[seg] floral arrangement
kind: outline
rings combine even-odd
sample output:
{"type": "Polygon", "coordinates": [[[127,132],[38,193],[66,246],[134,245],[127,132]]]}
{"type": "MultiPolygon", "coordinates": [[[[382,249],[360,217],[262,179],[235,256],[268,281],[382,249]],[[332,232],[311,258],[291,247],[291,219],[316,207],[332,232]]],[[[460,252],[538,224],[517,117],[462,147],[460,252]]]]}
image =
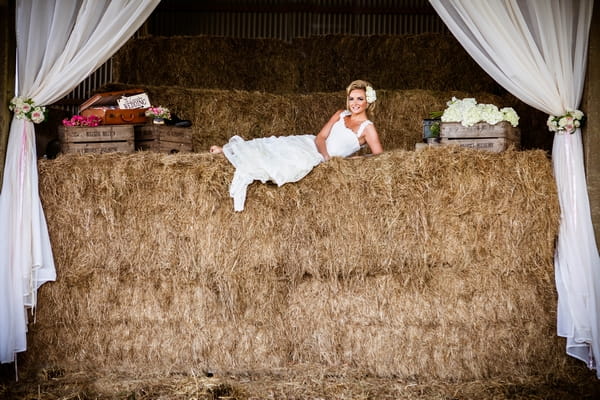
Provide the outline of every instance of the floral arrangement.
{"type": "Polygon", "coordinates": [[[156,106],[158,107],[150,107],[146,110],[145,114],[147,117],[154,118],[170,119],[171,117],[170,110],[167,108],[160,106],[156,106]]]}
{"type": "Polygon", "coordinates": [[[31,98],[14,97],[10,102],[9,107],[10,111],[14,112],[16,118],[21,119],[28,120],[34,123],[40,123],[47,119],[47,112],[46,107],[42,106],[36,106],[31,98]]]}
{"type": "Polygon", "coordinates": [[[366,99],[368,104],[370,104],[376,101],[377,99],[376,93],[374,89],[370,86],[367,86],[366,89],[366,99]]]}
{"type": "Polygon", "coordinates": [[[550,131],[561,133],[571,134],[575,132],[575,130],[581,126],[583,122],[584,116],[583,112],[579,110],[567,110],[566,114],[560,116],[556,116],[550,115],[547,121],[547,125],[550,131]]]}
{"type": "Polygon", "coordinates": [[[507,107],[500,109],[496,106],[492,104],[478,104],[475,98],[458,99],[454,97],[447,103],[447,107],[441,116],[441,122],[459,122],[464,126],[471,126],[480,122],[485,122],[493,125],[502,121],[507,121],[515,128],[518,124],[519,117],[513,108],[507,107]]]}
{"type": "Polygon", "coordinates": [[[68,126],[70,127],[77,126],[81,126],[94,127],[99,125],[103,121],[100,117],[93,115],[86,117],[79,115],[74,115],[69,119],[65,118],[62,122],[64,126],[68,126]]]}

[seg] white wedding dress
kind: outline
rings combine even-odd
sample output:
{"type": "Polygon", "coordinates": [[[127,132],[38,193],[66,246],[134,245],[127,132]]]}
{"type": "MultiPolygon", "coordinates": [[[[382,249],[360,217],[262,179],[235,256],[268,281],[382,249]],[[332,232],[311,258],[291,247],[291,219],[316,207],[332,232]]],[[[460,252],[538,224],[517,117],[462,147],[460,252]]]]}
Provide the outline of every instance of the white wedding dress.
{"type": "MultiPolygon", "coordinates": [[[[246,141],[238,136],[233,136],[228,143],[223,146],[223,153],[236,169],[230,188],[230,195],[234,200],[234,211],[243,211],[248,185],[257,180],[264,182],[271,181],[280,186],[286,183],[298,181],[307,175],[315,166],[324,161],[315,144],[316,135],[296,135],[294,136],[275,136],[254,139],[246,141]]],[[[372,123],[369,119],[364,121],[356,132],[346,127],[344,117],[350,115],[350,111],[343,111],[340,115],[340,119],[335,122],[326,141],[327,151],[331,157],[347,157],[360,149],[359,139],[362,135],[366,126],[372,123]]]]}

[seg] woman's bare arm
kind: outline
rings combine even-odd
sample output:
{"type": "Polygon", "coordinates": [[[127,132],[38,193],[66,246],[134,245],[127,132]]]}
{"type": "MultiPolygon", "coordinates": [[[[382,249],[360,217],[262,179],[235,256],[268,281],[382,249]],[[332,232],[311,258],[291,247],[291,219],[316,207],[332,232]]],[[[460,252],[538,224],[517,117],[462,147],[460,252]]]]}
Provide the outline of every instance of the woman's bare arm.
{"type": "Polygon", "coordinates": [[[367,145],[369,146],[370,150],[373,155],[380,154],[384,151],[380,141],[376,128],[373,124],[370,124],[365,128],[364,133],[367,145]]]}
{"type": "Polygon", "coordinates": [[[317,149],[326,161],[330,159],[330,157],[327,151],[326,145],[326,141],[335,122],[339,121],[341,110],[337,111],[323,127],[316,137],[315,142],[317,149]]]}

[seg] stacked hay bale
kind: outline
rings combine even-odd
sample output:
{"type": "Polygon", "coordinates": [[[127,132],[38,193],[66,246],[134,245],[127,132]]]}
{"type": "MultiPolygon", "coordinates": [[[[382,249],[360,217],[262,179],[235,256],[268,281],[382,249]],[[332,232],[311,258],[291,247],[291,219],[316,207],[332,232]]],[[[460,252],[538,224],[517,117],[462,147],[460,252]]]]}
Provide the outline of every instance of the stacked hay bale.
{"type": "Polygon", "coordinates": [[[281,41],[197,37],[135,39],[115,56],[115,84],[100,90],[143,87],[155,105],[169,106],[179,117],[192,120],[194,150],[200,153],[236,134],[248,139],[273,135],[316,133],[334,111],[344,107],[344,88],[351,79],[364,78],[374,82],[379,99],[375,122],[387,152],[377,157],[331,161],[318,167],[301,182],[281,186],[251,184],[244,213],[234,213],[227,189],[234,170],[223,157],[206,154],[163,155],[150,153],[65,156],[39,163],[40,191],[53,244],[58,280],[41,287],[35,324],[30,324],[29,348],[19,363],[20,370],[107,377],[120,373],[137,378],[189,374],[195,378],[200,371],[279,374],[283,381],[303,381],[308,376],[366,376],[422,383],[435,380],[467,385],[476,380],[515,382],[569,380],[570,366],[562,341],[556,337],[556,301],[552,261],[559,214],[551,166],[545,151],[486,153],[445,147],[410,152],[421,139],[421,122],[431,111],[442,110],[450,97],[476,97],[479,102],[514,107],[521,116],[522,147],[549,149],[543,128],[545,117],[497,87],[450,36],[421,35],[398,37],[326,37],[281,41]]]}
{"type": "Polygon", "coordinates": [[[453,36],[445,34],[420,34],[416,35],[381,35],[365,36],[333,35],[294,39],[291,43],[272,39],[247,39],[206,36],[162,37],[147,37],[132,40],[117,52],[113,60],[113,75],[115,82],[156,86],[169,86],[285,93],[337,92],[354,79],[369,79],[377,88],[394,89],[420,89],[444,91],[460,90],[501,94],[507,93],[475,63],[453,36]]]}
{"type": "Polygon", "coordinates": [[[564,375],[566,358],[555,332],[555,297],[552,260],[559,213],[550,162],[543,151],[488,153],[446,147],[418,152],[395,150],[376,157],[332,161],[319,166],[301,182],[281,186],[251,184],[244,213],[234,213],[227,189],[233,170],[223,157],[200,154],[71,155],[40,163],[40,191],[49,227],[59,279],[40,288],[36,323],[31,325],[29,348],[19,368],[32,370],[51,366],[66,371],[125,371],[139,375],[196,370],[239,372],[298,368],[307,366],[341,372],[347,369],[389,377],[461,380],[489,378],[516,379],[538,375],[564,375]]]}
{"type": "Polygon", "coordinates": [[[298,54],[289,43],[273,39],[247,39],[201,36],[187,37],[149,37],[132,40],[119,50],[113,58],[113,77],[115,82],[156,86],[170,86],[181,87],[278,92],[293,92],[297,90],[300,72],[298,62],[298,54]]]}
{"type": "Polygon", "coordinates": [[[444,91],[461,90],[471,92],[486,92],[496,94],[507,93],[481,69],[452,35],[439,34],[361,36],[335,35],[295,39],[293,44],[302,54],[299,90],[303,92],[338,90],[359,77],[370,80],[376,87],[388,89],[418,89],[444,91]]]}
{"type": "MultiPolygon", "coordinates": [[[[261,137],[300,134],[317,134],[325,123],[335,111],[345,108],[345,91],[305,93],[307,94],[258,92],[231,90],[219,90],[158,86],[143,86],[154,104],[167,106],[179,116],[192,121],[193,145],[194,152],[206,152],[212,144],[225,144],[232,135],[239,135],[246,139],[261,137]]],[[[496,104],[501,107],[515,104],[515,99],[483,92],[472,93],[457,91],[440,91],[413,89],[406,90],[377,90],[378,102],[373,120],[376,125],[384,149],[398,149],[413,150],[417,142],[422,142],[422,120],[429,117],[430,111],[443,110],[452,97],[476,97],[479,102],[496,104]]],[[[519,124],[525,138],[530,137],[532,120],[526,113],[519,124]]],[[[135,85],[112,84],[103,90],[115,90],[131,88],[135,85]]]]}
{"type": "Polygon", "coordinates": [[[545,127],[545,115],[508,94],[475,63],[453,36],[441,34],[387,36],[321,36],[294,39],[291,43],[270,39],[246,39],[204,36],[174,37],[149,37],[132,40],[115,55],[113,62],[114,84],[101,90],[142,87],[150,92],[152,103],[172,107],[180,117],[194,121],[194,151],[205,151],[212,144],[225,142],[234,132],[247,139],[264,136],[318,132],[334,111],[344,107],[344,88],[354,79],[366,79],[373,83],[380,99],[379,112],[374,121],[380,132],[385,148],[414,149],[415,144],[422,141],[421,124],[431,111],[441,111],[452,97],[476,97],[480,103],[493,103],[500,107],[514,107],[521,117],[522,148],[551,150],[552,138],[545,127]]]}

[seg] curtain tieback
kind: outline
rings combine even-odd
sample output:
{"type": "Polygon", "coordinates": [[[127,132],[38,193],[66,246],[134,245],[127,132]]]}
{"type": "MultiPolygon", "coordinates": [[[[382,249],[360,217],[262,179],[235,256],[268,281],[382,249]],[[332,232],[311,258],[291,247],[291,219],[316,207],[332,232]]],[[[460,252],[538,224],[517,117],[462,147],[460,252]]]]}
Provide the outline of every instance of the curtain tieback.
{"type": "Polygon", "coordinates": [[[31,98],[15,97],[10,101],[9,108],[10,111],[14,112],[16,118],[30,121],[34,123],[40,123],[47,119],[47,111],[45,106],[37,106],[31,98]]]}
{"type": "Polygon", "coordinates": [[[583,112],[579,110],[567,110],[565,114],[560,116],[549,115],[549,117],[547,121],[547,125],[549,130],[558,134],[573,134],[577,128],[579,128],[584,124],[585,116],[583,112]]]}

